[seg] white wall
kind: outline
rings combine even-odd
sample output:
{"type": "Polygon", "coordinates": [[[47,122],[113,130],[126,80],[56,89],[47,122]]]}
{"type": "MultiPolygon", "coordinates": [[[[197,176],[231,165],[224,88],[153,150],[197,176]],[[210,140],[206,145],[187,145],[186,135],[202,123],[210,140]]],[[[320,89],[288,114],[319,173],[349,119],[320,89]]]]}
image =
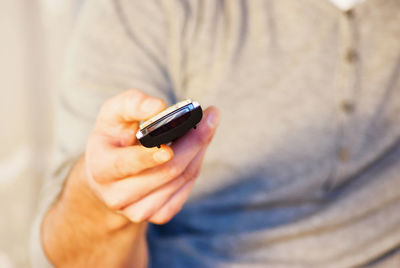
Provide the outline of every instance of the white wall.
{"type": "Polygon", "coordinates": [[[28,242],[31,221],[35,211],[37,198],[43,176],[48,160],[52,137],[51,131],[52,123],[52,102],[55,90],[59,87],[59,79],[65,50],[76,13],[79,1],[75,0],[0,0],[0,177],[0,267],[29,267],[28,256],[28,242]]]}

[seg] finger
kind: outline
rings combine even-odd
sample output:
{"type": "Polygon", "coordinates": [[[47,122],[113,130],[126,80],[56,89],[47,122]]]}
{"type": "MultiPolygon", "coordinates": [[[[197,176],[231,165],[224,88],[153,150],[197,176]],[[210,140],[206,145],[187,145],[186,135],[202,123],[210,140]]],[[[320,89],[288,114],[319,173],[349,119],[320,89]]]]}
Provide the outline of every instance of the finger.
{"type": "Polygon", "coordinates": [[[122,138],[122,144],[127,143],[133,144],[135,141],[135,135],[138,129],[138,122],[145,120],[155,115],[165,109],[166,105],[164,101],[158,98],[152,97],[145,94],[138,90],[131,89],[115,96],[105,102],[101,109],[93,132],[96,134],[102,135],[111,139],[115,143],[115,138],[122,138]]]}
{"type": "Polygon", "coordinates": [[[100,147],[88,153],[87,160],[94,180],[100,183],[105,183],[126,178],[127,177],[137,174],[147,169],[155,167],[170,160],[174,154],[173,150],[168,146],[164,145],[160,148],[145,148],[147,147],[136,145],[138,146],[118,147],[110,147],[105,150],[100,147]]]}
{"type": "Polygon", "coordinates": [[[135,176],[114,182],[107,186],[107,192],[114,198],[112,202],[114,208],[119,208],[124,205],[132,203],[142,198],[154,190],[167,183],[180,175],[186,168],[190,162],[201,149],[203,147],[207,145],[215,132],[215,127],[217,126],[219,115],[215,108],[215,110],[211,109],[205,112],[205,120],[199,123],[197,130],[187,134],[174,146],[174,157],[169,161],[153,169],[146,170],[135,176]],[[213,124],[207,122],[210,116],[212,116],[213,124]],[[206,137],[196,137],[203,134],[206,137]],[[214,126],[214,130],[210,128],[214,126]]]}
{"type": "Polygon", "coordinates": [[[158,211],[185,183],[189,181],[198,177],[201,165],[201,163],[205,153],[205,149],[202,149],[196,156],[188,166],[184,172],[177,178],[171,181],[165,185],[155,190],[151,193],[138,201],[130,205],[123,209],[123,213],[133,222],[141,222],[145,221],[158,211]]]}
{"type": "Polygon", "coordinates": [[[204,115],[205,120],[203,120],[200,122],[195,130],[193,129],[188,133],[172,144],[171,147],[174,152],[175,157],[171,161],[159,167],[155,173],[151,170],[148,171],[150,177],[159,175],[162,176],[165,172],[168,173],[172,171],[172,173],[177,175],[182,173],[195,156],[204,148],[208,146],[212,139],[215,133],[219,120],[219,113],[217,108],[213,107],[210,107],[205,110],[204,115]]]}
{"type": "Polygon", "coordinates": [[[153,214],[147,221],[157,224],[164,224],[171,220],[181,209],[184,204],[188,198],[196,180],[200,172],[206,149],[203,149],[199,156],[197,160],[198,164],[193,166],[192,169],[198,169],[193,173],[198,174],[189,180],[177,191],[170,197],[168,201],[163,204],[158,211],[153,214]]]}
{"type": "Polygon", "coordinates": [[[141,121],[153,116],[167,107],[164,101],[158,98],[152,97],[138,90],[131,89],[113,97],[106,102],[103,106],[100,112],[99,117],[103,120],[112,123],[121,121],[126,122],[141,121]]]}
{"type": "Polygon", "coordinates": [[[145,221],[152,215],[160,209],[165,202],[179,189],[186,183],[184,176],[179,176],[179,177],[171,181],[164,186],[156,190],[138,201],[135,202],[122,209],[123,214],[127,216],[131,221],[137,223],[145,221]]]}
{"type": "Polygon", "coordinates": [[[192,179],[184,184],[181,189],[178,190],[164,206],[148,219],[148,221],[157,224],[164,224],[171,220],[182,208],[183,204],[186,202],[194,185],[196,180],[192,179]]]}

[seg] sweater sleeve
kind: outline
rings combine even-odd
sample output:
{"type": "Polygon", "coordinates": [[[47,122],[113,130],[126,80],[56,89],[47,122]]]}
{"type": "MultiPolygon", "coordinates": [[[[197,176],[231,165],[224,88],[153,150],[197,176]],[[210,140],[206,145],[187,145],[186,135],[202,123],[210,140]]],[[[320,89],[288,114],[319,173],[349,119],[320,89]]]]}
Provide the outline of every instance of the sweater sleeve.
{"type": "Polygon", "coordinates": [[[167,52],[165,48],[167,43],[167,26],[161,5],[156,1],[148,0],[144,1],[138,0],[133,1],[125,0],[88,0],[82,8],[77,21],[66,59],[64,75],[61,89],[57,94],[54,121],[54,147],[51,165],[44,180],[44,184],[40,196],[38,212],[32,228],[30,243],[30,256],[33,267],[51,267],[50,263],[46,257],[42,247],[41,238],[41,231],[42,219],[61,191],[69,171],[79,157],[84,152],[85,144],[92,127],[101,104],[110,97],[130,88],[135,88],[143,91],[148,94],[162,98],[169,104],[176,101],[167,66],[167,52]]]}

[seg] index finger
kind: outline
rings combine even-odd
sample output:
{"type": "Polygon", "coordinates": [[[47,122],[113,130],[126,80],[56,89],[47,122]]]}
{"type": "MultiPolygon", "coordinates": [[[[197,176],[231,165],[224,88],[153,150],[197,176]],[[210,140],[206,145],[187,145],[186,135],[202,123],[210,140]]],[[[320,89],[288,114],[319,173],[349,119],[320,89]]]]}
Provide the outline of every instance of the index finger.
{"type": "Polygon", "coordinates": [[[161,99],[154,97],[148,95],[138,90],[131,89],[113,97],[107,101],[105,103],[102,107],[99,114],[99,119],[101,122],[113,125],[117,123],[130,123],[145,120],[155,115],[160,112],[166,108],[166,103],[161,99]]]}

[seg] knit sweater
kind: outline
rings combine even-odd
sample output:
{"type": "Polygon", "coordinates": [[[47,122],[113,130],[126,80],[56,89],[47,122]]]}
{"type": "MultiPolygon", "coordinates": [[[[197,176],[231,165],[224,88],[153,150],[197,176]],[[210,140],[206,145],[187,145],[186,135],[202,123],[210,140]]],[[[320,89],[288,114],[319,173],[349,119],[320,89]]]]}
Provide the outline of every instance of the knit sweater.
{"type": "Polygon", "coordinates": [[[81,155],[100,106],[106,99],[129,88],[137,88],[149,94],[163,98],[170,104],[189,97],[197,101],[204,107],[215,104],[221,111],[221,124],[204,160],[203,168],[189,199],[181,211],[166,225],[149,227],[148,236],[151,267],[289,267],[352,267],[368,264],[396,249],[400,241],[400,2],[396,0],[372,0],[363,2],[350,11],[344,12],[328,1],[314,0],[197,0],[134,1],[130,0],[88,0],[83,9],[72,42],[56,117],[56,149],[53,166],[42,194],[42,203],[32,236],[32,257],[38,267],[44,267],[46,260],[40,245],[39,228],[43,215],[58,194],[72,164],[81,155]]]}

